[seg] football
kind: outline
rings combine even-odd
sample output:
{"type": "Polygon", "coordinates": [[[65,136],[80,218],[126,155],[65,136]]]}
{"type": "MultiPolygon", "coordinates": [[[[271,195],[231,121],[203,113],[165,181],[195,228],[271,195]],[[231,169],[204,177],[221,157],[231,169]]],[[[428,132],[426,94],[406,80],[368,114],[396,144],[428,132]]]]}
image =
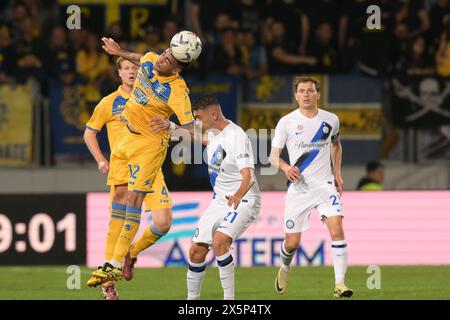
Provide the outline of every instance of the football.
{"type": "Polygon", "coordinates": [[[181,31],[173,36],[170,43],[170,47],[172,51],[172,55],[179,61],[186,63],[194,62],[199,56],[202,50],[202,44],[200,39],[194,32],[188,31],[181,31]]]}

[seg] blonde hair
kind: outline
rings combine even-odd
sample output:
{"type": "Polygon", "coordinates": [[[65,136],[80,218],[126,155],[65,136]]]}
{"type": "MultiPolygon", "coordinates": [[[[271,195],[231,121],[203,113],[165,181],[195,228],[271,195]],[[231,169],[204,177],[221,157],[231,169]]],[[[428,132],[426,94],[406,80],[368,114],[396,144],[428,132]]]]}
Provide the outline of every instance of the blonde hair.
{"type": "Polygon", "coordinates": [[[118,59],[117,57],[116,64],[117,69],[121,70],[119,69],[121,69],[121,65],[123,61],[124,61],[126,60],[122,57],[119,57],[118,59]]]}

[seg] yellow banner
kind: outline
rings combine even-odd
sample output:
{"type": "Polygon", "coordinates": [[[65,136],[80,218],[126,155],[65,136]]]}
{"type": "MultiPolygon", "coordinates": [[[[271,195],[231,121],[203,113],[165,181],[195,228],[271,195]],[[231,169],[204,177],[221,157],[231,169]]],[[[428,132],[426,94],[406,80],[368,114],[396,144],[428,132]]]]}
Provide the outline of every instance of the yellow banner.
{"type": "Polygon", "coordinates": [[[106,13],[107,25],[120,20],[120,11],[119,9],[121,5],[139,5],[137,4],[144,5],[166,5],[168,2],[168,0],[58,0],[59,4],[76,5],[93,5],[102,4],[106,5],[106,13]]]}
{"type": "Polygon", "coordinates": [[[32,159],[32,128],[33,112],[30,92],[23,86],[18,86],[12,89],[9,85],[0,86],[0,166],[27,166],[31,165],[32,159]]]}
{"type": "Polygon", "coordinates": [[[338,115],[340,122],[340,135],[345,138],[362,139],[367,139],[372,138],[377,139],[381,138],[382,128],[382,110],[379,105],[369,106],[364,106],[353,105],[343,108],[336,107],[328,110],[338,115]]]}
{"type": "MultiPolygon", "coordinates": [[[[349,105],[345,107],[335,107],[327,109],[334,113],[339,117],[340,123],[340,136],[344,139],[379,139],[381,136],[382,126],[381,128],[382,110],[378,105],[368,106],[349,105]]],[[[296,108],[295,106],[289,107],[284,106],[274,107],[261,106],[259,107],[255,105],[249,106],[244,105],[241,112],[240,123],[245,130],[251,128],[258,130],[261,129],[274,129],[279,120],[285,115],[291,112],[296,108]]]]}

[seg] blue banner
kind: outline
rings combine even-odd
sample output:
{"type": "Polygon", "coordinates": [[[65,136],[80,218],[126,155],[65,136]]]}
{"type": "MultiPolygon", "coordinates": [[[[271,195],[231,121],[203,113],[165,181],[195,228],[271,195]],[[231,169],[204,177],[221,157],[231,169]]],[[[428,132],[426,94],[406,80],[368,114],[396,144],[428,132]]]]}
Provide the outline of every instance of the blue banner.
{"type": "Polygon", "coordinates": [[[243,102],[248,103],[279,103],[292,104],[293,98],[293,76],[283,76],[265,75],[266,76],[253,80],[243,82],[243,102]]]}
{"type": "MultiPolygon", "coordinates": [[[[91,94],[89,86],[79,83],[74,83],[70,85],[64,85],[57,81],[50,81],[50,101],[52,132],[52,152],[55,161],[79,161],[90,157],[89,151],[85,145],[83,138],[86,123],[89,119],[96,105],[101,97],[90,98],[91,94]]],[[[98,136],[100,146],[104,152],[109,153],[106,128],[98,136]]]]}
{"type": "Polygon", "coordinates": [[[192,104],[199,96],[206,94],[212,94],[217,97],[221,105],[224,114],[226,118],[236,123],[238,100],[238,93],[240,82],[240,78],[236,77],[214,75],[205,78],[195,77],[184,77],[190,91],[190,97],[192,104]]]}

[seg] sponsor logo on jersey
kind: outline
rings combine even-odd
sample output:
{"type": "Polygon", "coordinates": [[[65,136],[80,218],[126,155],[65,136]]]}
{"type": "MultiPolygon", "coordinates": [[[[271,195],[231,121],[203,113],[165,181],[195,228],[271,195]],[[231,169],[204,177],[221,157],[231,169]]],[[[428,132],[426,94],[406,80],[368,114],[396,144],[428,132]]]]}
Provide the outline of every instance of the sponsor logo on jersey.
{"type": "Polygon", "coordinates": [[[237,157],[237,159],[249,158],[249,154],[245,153],[247,154],[239,154],[237,157]]]}

